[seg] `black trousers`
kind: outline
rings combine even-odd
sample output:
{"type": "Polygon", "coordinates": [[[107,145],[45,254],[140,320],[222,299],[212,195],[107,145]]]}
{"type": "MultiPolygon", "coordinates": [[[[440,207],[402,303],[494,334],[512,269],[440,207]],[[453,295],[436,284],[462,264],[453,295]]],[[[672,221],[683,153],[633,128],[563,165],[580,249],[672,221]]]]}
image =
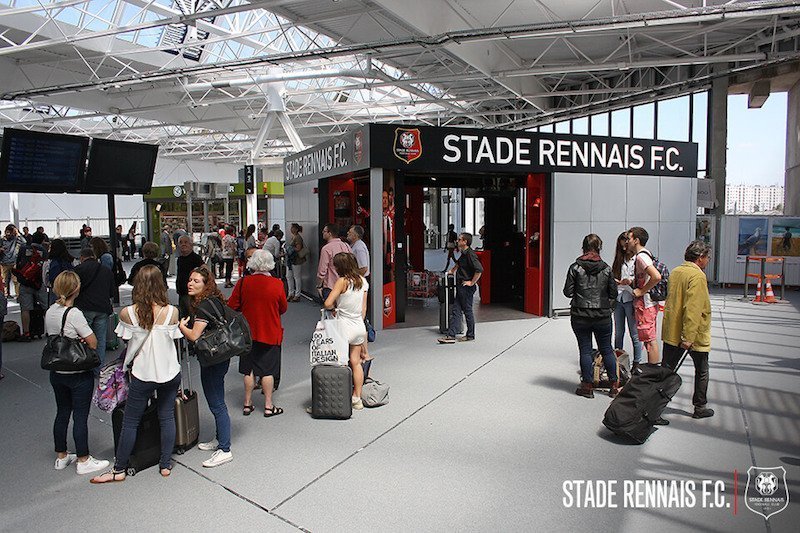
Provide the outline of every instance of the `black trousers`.
{"type": "MultiPolygon", "coordinates": [[[[694,391],[692,402],[695,407],[704,407],[707,403],[707,393],[709,381],[709,365],[708,360],[709,352],[702,352],[691,350],[689,354],[692,359],[695,368],[694,391]]],[[[683,348],[666,343],[663,343],[663,355],[662,366],[672,369],[676,367],[684,350],[683,348]]]]}

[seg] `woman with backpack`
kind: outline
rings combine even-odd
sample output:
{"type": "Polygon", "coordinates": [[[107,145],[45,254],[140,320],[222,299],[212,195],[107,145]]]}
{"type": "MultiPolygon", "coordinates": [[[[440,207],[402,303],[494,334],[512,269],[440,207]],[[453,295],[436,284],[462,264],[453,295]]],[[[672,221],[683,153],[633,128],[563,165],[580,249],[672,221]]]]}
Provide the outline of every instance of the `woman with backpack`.
{"type": "Polygon", "coordinates": [[[114,270],[114,259],[105,240],[99,237],[92,237],[90,241],[90,245],[96,257],[100,263],[102,265],[109,269],[113,274],[114,270]]]}
{"type": "MultiPolygon", "coordinates": [[[[210,366],[201,366],[201,383],[210,410],[214,416],[216,428],[216,439],[198,444],[198,450],[214,452],[210,458],[202,463],[203,467],[211,468],[230,462],[233,458],[231,451],[231,421],[225,401],[225,377],[230,367],[230,358],[224,361],[210,366]]],[[[191,316],[182,318],[179,327],[185,338],[191,342],[197,341],[205,332],[217,328],[213,317],[220,317],[224,320],[226,304],[224,297],[217,286],[212,272],[205,266],[200,266],[191,272],[188,283],[188,294],[191,300],[191,316]]]]}
{"type": "MultiPolygon", "coordinates": [[[[94,386],[94,374],[92,370],[84,371],[50,371],[50,381],[56,401],[57,412],[53,427],[53,433],[56,456],[54,468],[61,471],[76,461],[76,472],[81,475],[104,469],[109,465],[108,461],[95,459],[89,454],[88,437],[88,420],[94,386]],[[76,453],[69,453],[67,446],[67,436],[70,417],[73,423],[73,435],[76,453]]],[[[80,277],[75,273],[68,270],[59,274],[54,280],[53,290],[59,299],[47,310],[45,318],[46,330],[47,335],[59,335],[62,331],[65,337],[82,340],[89,348],[96,349],[98,341],[82,312],[73,306],[74,301],[80,290],[80,277]]]]}
{"type": "Polygon", "coordinates": [[[623,350],[626,323],[633,348],[633,362],[632,373],[637,373],[642,357],[642,346],[638,338],[636,322],[633,305],[633,284],[635,280],[634,271],[635,263],[633,251],[628,249],[628,232],[623,232],[618,237],[612,270],[617,286],[617,299],[613,314],[614,320],[614,346],[616,354],[620,355],[623,350]]]}
{"type": "Polygon", "coordinates": [[[577,341],[580,355],[581,383],[575,394],[588,398],[593,398],[593,352],[592,337],[594,336],[611,384],[609,396],[616,397],[619,392],[619,381],[617,375],[617,362],[611,342],[612,332],[611,316],[614,303],[617,297],[617,286],[610,267],[601,258],[602,240],[595,234],[589,234],[583,240],[582,248],[583,254],[569,267],[563,293],[566,297],[571,298],[570,311],[571,325],[577,341]]]}
{"type": "Polygon", "coordinates": [[[120,322],[115,332],[128,342],[124,366],[130,369],[130,382],[113,469],[93,478],[92,483],[124,482],[130,457],[136,441],[139,426],[150,398],[155,393],[161,436],[160,475],[167,478],[172,470],[171,458],[175,444],[176,428],[174,414],[176,393],[180,384],[181,372],[175,340],[182,337],[178,324],[178,310],[169,303],[161,271],[157,267],[150,265],[142,268],[137,275],[132,293],[133,304],[120,311],[120,322]]]}

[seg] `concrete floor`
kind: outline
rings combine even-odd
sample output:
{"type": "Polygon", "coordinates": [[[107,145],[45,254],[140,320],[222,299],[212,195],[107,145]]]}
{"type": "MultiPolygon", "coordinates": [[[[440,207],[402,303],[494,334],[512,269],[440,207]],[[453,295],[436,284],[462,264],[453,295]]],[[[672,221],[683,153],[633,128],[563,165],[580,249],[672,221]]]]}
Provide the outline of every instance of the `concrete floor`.
{"type": "MultiPolygon", "coordinates": [[[[578,381],[576,345],[567,319],[532,318],[479,324],[476,343],[436,346],[434,328],[424,327],[381,332],[370,350],[376,358],[371,373],[392,386],[389,405],[356,413],[349,421],[312,420],[303,409],[311,401],[307,344],[319,310],[313,303],[293,303],[284,318],[283,377],[275,402],[287,411],[276,419],[241,415],[241,378],[233,369],[227,376],[227,399],[233,422],[233,462],[211,470],[199,465],[210,454],[193,449],[178,457],[171,477],[163,480],[153,468],[117,484],[95,487],[73,470],[54,471],[51,430],[55,407],[47,375],[38,365],[42,342],[3,345],[5,379],[0,382],[0,531],[92,531],[113,528],[142,531],[218,531],[222,528],[253,528],[266,531],[660,531],[795,531],[800,518],[800,395],[797,387],[800,370],[800,293],[790,292],[791,304],[760,306],[740,302],[733,292],[713,294],[713,343],[709,397],[717,416],[703,420],[690,419],[693,365],[680,369],[685,382],[666,413],[672,424],[659,430],[642,446],[626,445],[611,436],[600,423],[610,399],[599,394],[591,401],[572,394],[578,381]],[[786,468],[791,501],[787,509],[766,521],[743,506],[742,494],[750,465],[786,468]],[[696,483],[694,506],[625,508],[621,488],[625,480],[672,480],[696,483]],[[570,480],[617,480],[617,508],[565,508],[563,483],[570,480]],[[724,504],[731,507],[703,508],[701,486],[704,479],[724,482],[724,504]],[[739,474],[738,499],[734,499],[733,471],[739,474]]],[[[109,416],[93,408],[90,420],[90,444],[93,455],[111,460],[114,452],[109,416]]],[[[213,418],[201,399],[201,440],[213,437],[213,418]]]]}

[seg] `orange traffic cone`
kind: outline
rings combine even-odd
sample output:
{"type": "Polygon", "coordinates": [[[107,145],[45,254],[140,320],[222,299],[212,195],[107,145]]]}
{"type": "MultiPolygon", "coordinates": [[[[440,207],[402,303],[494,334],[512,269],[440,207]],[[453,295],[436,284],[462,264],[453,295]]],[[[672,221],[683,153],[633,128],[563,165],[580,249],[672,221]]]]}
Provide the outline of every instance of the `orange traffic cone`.
{"type": "Polygon", "coordinates": [[[753,303],[762,302],[761,289],[761,280],[759,279],[757,286],[756,294],[754,300],[752,300],[753,303]]]}
{"type": "Polygon", "coordinates": [[[776,303],[777,301],[774,294],[770,281],[766,279],[765,286],[765,291],[764,302],[769,303],[776,303]]]}

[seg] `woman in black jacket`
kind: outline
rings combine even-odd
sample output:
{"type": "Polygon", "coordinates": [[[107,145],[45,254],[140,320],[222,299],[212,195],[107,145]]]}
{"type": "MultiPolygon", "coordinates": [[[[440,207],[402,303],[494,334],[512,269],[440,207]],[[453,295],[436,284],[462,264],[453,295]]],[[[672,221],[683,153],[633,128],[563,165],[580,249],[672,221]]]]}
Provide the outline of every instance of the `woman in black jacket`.
{"type": "Polygon", "coordinates": [[[594,335],[611,383],[609,396],[614,397],[619,393],[616,359],[612,345],[612,322],[611,317],[617,294],[617,287],[610,266],[602,260],[599,254],[602,247],[602,240],[595,234],[589,234],[584,238],[582,248],[584,253],[569,267],[563,294],[571,299],[571,325],[577,340],[580,354],[581,384],[575,394],[593,399],[593,378],[592,335],[594,335]]]}

